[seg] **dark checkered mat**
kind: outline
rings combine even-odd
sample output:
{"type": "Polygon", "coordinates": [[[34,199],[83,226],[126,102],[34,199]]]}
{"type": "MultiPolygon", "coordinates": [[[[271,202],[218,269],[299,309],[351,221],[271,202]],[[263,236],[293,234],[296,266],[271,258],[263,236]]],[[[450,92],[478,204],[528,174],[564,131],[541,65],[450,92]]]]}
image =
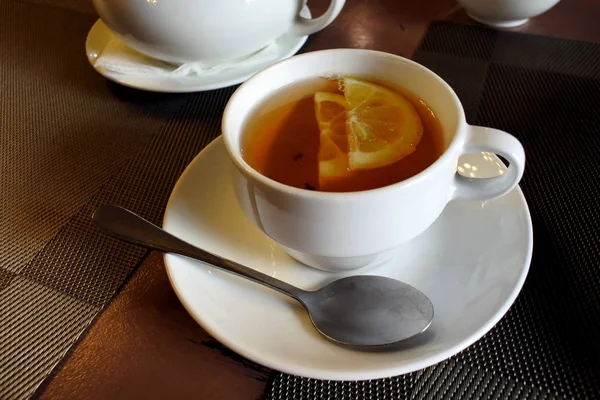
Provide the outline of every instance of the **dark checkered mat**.
{"type": "Polygon", "coordinates": [[[454,88],[464,105],[469,123],[503,129],[517,136],[525,146],[528,162],[521,185],[531,210],[534,228],[534,252],[530,272],[521,294],[505,317],[478,342],[449,360],[412,374],[369,382],[328,382],[279,374],[271,385],[268,400],[291,399],[493,399],[600,398],[600,392],[600,155],[600,45],[441,22],[430,27],[414,59],[437,73],[454,88]]]}
{"type": "MultiPolygon", "coordinates": [[[[89,220],[95,207],[108,202],[123,205],[159,223],[171,188],[189,161],[219,133],[221,112],[233,88],[189,95],[152,94],[128,89],[108,82],[89,67],[84,52],[85,36],[95,20],[88,3],[71,0],[0,0],[0,241],[0,399],[28,398],[121,286],[143,257],[143,251],[99,235],[89,220]]],[[[278,375],[270,388],[268,398],[448,398],[460,395],[467,397],[543,398],[552,395],[579,398],[598,396],[600,378],[598,374],[598,199],[592,195],[598,191],[598,116],[594,112],[599,100],[598,45],[504,33],[449,24],[435,24],[430,31],[416,59],[437,71],[455,87],[466,107],[470,122],[493,126],[515,133],[525,143],[529,162],[523,186],[533,213],[536,247],[532,269],[523,292],[514,307],[490,334],[457,357],[418,373],[372,382],[328,382],[278,375]]]]}
{"type": "Polygon", "coordinates": [[[122,285],[144,256],[145,251],[101,236],[92,225],[90,217],[98,205],[109,202],[129,208],[160,224],[168,197],[179,175],[198,152],[220,133],[221,113],[234,88],[190,95],[168,95],[131,90],[109,82],[93,70],[85,56],[85,37],[97,17],[84,12],[90,8],[88,2],[72,9],[76,1],[36,0],[0,0],[0,255],[0,400],[28,398],[122,285]]]}

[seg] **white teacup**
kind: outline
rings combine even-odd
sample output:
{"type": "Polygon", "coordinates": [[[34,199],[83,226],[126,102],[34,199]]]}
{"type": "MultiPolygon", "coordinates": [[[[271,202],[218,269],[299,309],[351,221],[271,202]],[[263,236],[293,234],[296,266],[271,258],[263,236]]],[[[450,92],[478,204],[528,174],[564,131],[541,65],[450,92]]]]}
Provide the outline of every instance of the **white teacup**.
{"type": "Polygon", "coordinates": [[[353,49],[339,49],[314,52],[296,56],[278,63],[258,73],[237,89],[227,104],[222,121],[222,132],[227,153],[233,165],[232,174],[235,193],[246,215],[256,226],[282,246],[288,254],[305,264],[327,271],[340,271],[375,265],[390,258],[398,246],[425,231],[441,213],[448,202],[455,199],[468,200],[484,200],[504,195],[517,185],[524,171],[525,155],[521,143],[508,133],[496,129],[467,125],[463,109],[454,91],[438,76],[426,68],[408,59],[376,51],[353,49]],[[443,129],[445,150],[438,160],[419,174],[395,184],[372,190],[342,193],[318,192],[290,187],[265,177],[249,166],[242,157],[240,143],[245,124],[254,107],[286,84],[321,76],[331,76],[338,74],[374,78],[407,90],[426,102],[437,116],[443,129]],[[484,179],[469,179],[457,174],[457,163],[460,155],[481,151],[497,153],[509,161],[511,167],[501,176],[484,179]]]}
{"type": "Polygon", "coordinates": [[[492,26],[502,28],[507,28],[519,26],[527,22],[529,18],[537,16],[547,11],[558,3],[560,0],[458,0],[458,2],[466,11],[471,18],[481,23],[492,26]]]}
{"type": "Polygon", "coordinates": [[[345,0],[331,0],[328,10],[320,17],[313,19],[300,17],[300,13],[307,0],[109,0],[93,0],[94,7],[102,20],[125,44],[141,53],[157,59],[177,64],[196,62],[212,65],[245,57],[265,47],[271,42],[286,33],[291,32],[299,37],[314,33],[326,27],[335,19],[343,7],[345,0]]]}

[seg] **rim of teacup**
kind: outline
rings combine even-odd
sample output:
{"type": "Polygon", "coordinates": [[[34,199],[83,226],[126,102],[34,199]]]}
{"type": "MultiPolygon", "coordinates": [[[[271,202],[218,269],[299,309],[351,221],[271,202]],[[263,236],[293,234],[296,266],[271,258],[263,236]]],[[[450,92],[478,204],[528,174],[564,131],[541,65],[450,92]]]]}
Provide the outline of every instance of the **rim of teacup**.
{"type": "MultiPolygon", "coordinates": [[[[463,106],[455,92],[442,78],[425,66],[407,58],[387,52],[366,49],[338,48],[308,52],[293,56],[275,63],[258,72],[237,88],[228,100],[222,116],[221,129],[226,152],[236,168],[249,177],[275,190],[296,196],[326,200],[355,199],[360,197],[383,193],[413,185],[424,179],[435,169],[440,167],[454,152],[457,147],[462,147],[461,139],[465,137],[467,125],[463,106]],[[440,156],[430,165],[422,171],[404,180],[388,185],[377,188],[357,191],[343,192],[334,192],[316,191],[295,187],[281,183],[262,174],[249,165],[243,158],[240,152],[235,151],[240,148],[239,140],[233,140],[233,128],[231,127],[232,109],[243,93],[256,81],[264,79],[276,69],[295,62],[302,58],[319,57],[324,54],[339,53],[344,52],[357,52],[365,54],[370,54],[374,57],[391,57],[423,70],[446,89],[452,98],[455,111],[458,117],[456,131],[449,144],[440,156]]],[[[242,117],[243,122],[247,119],[247,114],[242,117]]]]}

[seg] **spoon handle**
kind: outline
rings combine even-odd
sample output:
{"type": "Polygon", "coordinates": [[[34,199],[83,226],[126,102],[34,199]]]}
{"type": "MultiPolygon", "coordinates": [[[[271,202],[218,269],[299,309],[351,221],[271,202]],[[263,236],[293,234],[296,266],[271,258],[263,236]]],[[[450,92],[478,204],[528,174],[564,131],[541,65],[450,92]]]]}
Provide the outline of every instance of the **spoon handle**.
{"type": "Polygon", "coordinates": [[[93,216],[93,220],[99,229],[105,234],[132,244],[167,253],[174,253],[189,257],[212,265],[218,268],[245,278],[273,289],[299,300],[298,296],[304,291],[270,276],[232,261],[225,259],[194,246],[174,236],[139,216],[126,209],[112,205],[103,205],[97,209],[93,216]]]}

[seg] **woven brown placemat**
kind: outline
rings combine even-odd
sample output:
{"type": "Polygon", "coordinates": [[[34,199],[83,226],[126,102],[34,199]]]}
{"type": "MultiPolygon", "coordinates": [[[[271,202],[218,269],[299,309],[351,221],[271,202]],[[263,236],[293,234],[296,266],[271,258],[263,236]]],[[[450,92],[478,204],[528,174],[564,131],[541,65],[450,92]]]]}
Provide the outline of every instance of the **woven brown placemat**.
{"type": "Polygon", "coordinates": [[[234,88],[191,95],[169,95],[131,90],[109,82],[94,71],[86,59],[84,43],[87,33],[97,17],[65,8],[65,2],[0,0],[0,163],[0,399],[28,398],[102,308],[106,305],[144,256],[144,250],[105,238],[93,228],[90,217],[98,205],[105,203],[119,204],[137,212],[159,224],[169,195],[183,169],[201,149],[220,133],[221,111],[234,88]]]}
{"type": "Polygon", "coordinates": [[[449,23],[440,21],[430,27],[414,59],[436,72],[454,88],[465,107],[468,121],[473,124],[495,127],[513,133],[525,146],[528,163],[521,185],[529,205],[533,221],[534,251],[530,272],[522,292],[506,316],[478,342],[449,360],[412,374],[369,382],[328,382],[279,374],[270,387],[267,398],[271,400],[288,399],[495,399],[600,398],[600,219],[600,54],[600,45],[449,23]]]}

